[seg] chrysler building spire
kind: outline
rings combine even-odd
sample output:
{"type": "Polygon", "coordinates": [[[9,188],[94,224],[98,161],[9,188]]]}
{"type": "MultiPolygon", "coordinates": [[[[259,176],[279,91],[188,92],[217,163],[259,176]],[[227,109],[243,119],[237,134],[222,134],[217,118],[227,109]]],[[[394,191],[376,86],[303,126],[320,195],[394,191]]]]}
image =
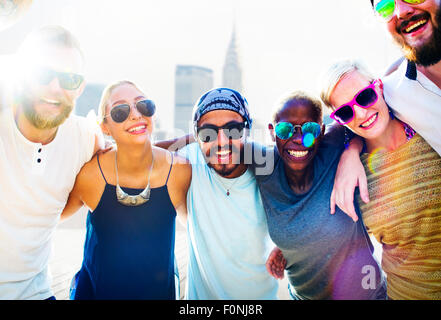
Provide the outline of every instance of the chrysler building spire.
{"type": "Polygon", "coordinates": [[[235,23],[234,21],[232,34],[231,38],[227,52],[225,61],[223,69],[223,73],[222,86],[226,87],[242,92],[242,72],[239,60],[236,33],[235,23]]]}

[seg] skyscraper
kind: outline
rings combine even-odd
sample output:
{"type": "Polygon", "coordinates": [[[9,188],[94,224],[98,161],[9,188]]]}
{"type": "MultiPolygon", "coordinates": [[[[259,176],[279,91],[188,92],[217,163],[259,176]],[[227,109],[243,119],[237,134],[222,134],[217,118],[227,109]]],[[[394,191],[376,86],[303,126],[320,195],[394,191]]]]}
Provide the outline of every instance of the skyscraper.
{"type": "Polygon", "coordinates": [[[237,90],[242,93],[243,88],[242,85],[242,72],[239,60],[237,43],[236,36],[236,29],[233,25],[233,30],[231,38],[227,52],[223,70],[222,86],[237,90]]]}
{"type": "Polygon", "coordinates": [[[177,134],[185,134],[190,133],[190,124],[192,120],[192,111],[195,103],[201,95],[213,87],[213,71],[210,69],[198,66],[190,65],[177,65],[175,75],[175,105],[174,124],[175,128],[184,131],[177,134]]]}

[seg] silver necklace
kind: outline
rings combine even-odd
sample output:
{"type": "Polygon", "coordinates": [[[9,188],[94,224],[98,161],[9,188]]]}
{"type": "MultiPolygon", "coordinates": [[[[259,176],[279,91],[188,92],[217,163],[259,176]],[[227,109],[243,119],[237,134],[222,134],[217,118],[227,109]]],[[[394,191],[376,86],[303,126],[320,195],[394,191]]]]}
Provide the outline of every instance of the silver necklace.
{"type": "Polygon", "coordinates": [[[226,195],[228,196],[230,195],[230,191],[234,185],[238,180],[240,178],[233,178],[234,181],[228,186],[225,185],[220,176],[218,178],[218,174],[212,169],[213,174],[217,177],[216,178],[221,184],[226,191],[226,195]]]}
{"type": "Polygon", "coordinates": [[[138,206],[143,204],[149,200],[150,196],[150,177],[153,167],[153,161],[154,163],[153,155],[152,151],[152,160],[148,177],[148,182],[146,187],[140,194],[136,195],[130,195],[122,190],[119,184],[117,164],[117,152],[115,152],[115,163],[116,181],[117,179],[116,188],[116,195],[118,202],[124,205],[129,206],[138,206]]]}

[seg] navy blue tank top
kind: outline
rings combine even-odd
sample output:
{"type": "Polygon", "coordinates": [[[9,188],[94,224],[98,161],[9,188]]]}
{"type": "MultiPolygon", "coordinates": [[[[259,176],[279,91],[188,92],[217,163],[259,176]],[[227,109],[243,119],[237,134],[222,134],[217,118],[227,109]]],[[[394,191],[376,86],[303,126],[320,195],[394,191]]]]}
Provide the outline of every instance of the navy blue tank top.
{"type": "MultiPolygon", "coordinates": [[[[87,228],[82,267],[79,273],[75,295],[75,299],[175,299],[174,265],[175,224],[176,212],[168,194],[167,185],[171,170],[171,166],[164,186],[151,189],[150,200],[139,206],[129,207],[118,202],[116,198],[116,186],[108,184],[103,173],[97,155],[97,161],[106,185],[99,203],[95,210],[88,213],[87,222],[87,228]]],[[[139,194],[143,189],[122,188],[130,195],[139,194]]]]}

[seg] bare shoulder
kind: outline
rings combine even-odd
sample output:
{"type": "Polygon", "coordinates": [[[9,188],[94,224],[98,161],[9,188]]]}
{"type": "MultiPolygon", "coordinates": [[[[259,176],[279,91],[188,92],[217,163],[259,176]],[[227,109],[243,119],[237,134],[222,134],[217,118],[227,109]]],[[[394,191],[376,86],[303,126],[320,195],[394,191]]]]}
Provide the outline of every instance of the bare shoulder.
{"type": "Polygon", "coordinates": [[[172,170],[173,170],[179,174],[183,174],[186,175],[190,174],[191,176],[191,165],[188,159],[179,155],[180,154],[174,153],[173,154],[173,165],[172,170]]]}
{"type": "MultiPolygon", "coordinates": [[[[87,207],[93,211],[96,207],[100,199],[105,187],[106,183],[103,177],[99,168],[97,154],[91,160],[84,165],[77,176],[74,188],[75,191],[82,200],[87,207]]],[[[101,164],[103,155],[98,156],[101,164]]]]}
{"type": "Polygon", "coordinates": [[[104,167],[103,164],[105,165],[110,162],[109,156],[112,151],[107,152],[109,153],[99,155],[99,162],[98,164],[98,155],[93,156],[91,160],[85,164],[83,166],[77,176],[75,184],[75,187],[82,191],[82,193],[86,193],[91,192],[94,190],[99,190],[103,189],[105,185],[105,181],[101,172],[100,168],[99,163],[100,163],[102,168],[104,167]]]}
{"type": "Polygon", "coordinates": [[[181,168],[185,168],[190,165],[189,161],[185,158],[179,155],[175,152],[172,152],[165,149],[162,149],[158,147],[152,147],[153,152],[155,159],[155,163],[157,163],[166,168],[169,169],[171,165],[173,170],[181,168]]]}
{"type": "Polygon", "coordinates": [[[178,212],[179,216],[186,216],[186,198],[187,192],[191,183],[192,175],[192,168],[188,160],[174,153],[173,154],[169,152],[170,164],[172,160],[172,164],[170,170],[170,175],[167,184],[169,194],[174,206],[178,212]]]}
{"type": "Polygon", "coordinates": [[[166,153],[166,162],[170,169],[170,173],[169,184],[172,183],[185,184],[190,181],[191,177],[191,167],[190,163],[186,158],[179,155],[175,152],[171,152],[166,150],[162,150],[166,153]]]}
{"type": "Polygon", "coordinates": [[[77,180],[86,181],[95,178],[98,173],[99,173],[99,168],[98,166],[97,155],[93,156],[91,160],[84,164],[77,176],[77,180]]]}
{"type": "Polygon", "coordinates": [[[162,162],[167,161],[169,156],[170,152],[165,149],[159,148],[161,147],[152,146],[152,150],[154,157],[154,161],[160,163],[164,163],[162,162]]]}

